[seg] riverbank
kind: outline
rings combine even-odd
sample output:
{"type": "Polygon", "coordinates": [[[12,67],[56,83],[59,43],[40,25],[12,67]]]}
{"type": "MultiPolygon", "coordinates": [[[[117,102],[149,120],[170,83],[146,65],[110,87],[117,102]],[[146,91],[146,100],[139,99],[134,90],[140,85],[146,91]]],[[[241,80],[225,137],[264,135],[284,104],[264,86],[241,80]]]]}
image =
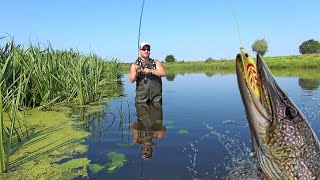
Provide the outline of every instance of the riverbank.
{"type": "MultiPolygon", "coordinates": [[[[235,59],[231,59],[227,60],[220,60],[198,61],[185,61],[169,63],[163,63],[164,67],[169,74],[173,74],[192,73],[204,72],[210,74],[213,72],[222,72],[223,74],[234,73],[235,71],[235,59]]],[[[294,73],[296,70],[301,69],[301,70],[308,69],[308,70],[313,69],[320,69],[320,54],[303,54],[305,55],[284,56],[270,57],[266,56],[264,59],[266,63],[271,70],[286,71],[294,73]]],[[[131,63],[124,63],[124,69],[125,73],[128,73],[130,68],[131,63]]],[[[255,60],[255,56],[254,57],[255,60]]]]}
{"type": "MultiPolygon", "coordinates": [[[[265,62],[271,70],[276,69],[280,70],[281,69],[320,69],[320,54],[305,54],[307,55],[288,56],[268,57],[264,57],[265,62]]],[[[177,72],[180,71],[188,72],[189,71],[207,71],[226,70],[235,71],[235,62],[234,58],[229,60],[221,60],[199,61],[178,62],[170,63],[163,63],[163,65],[167,71],[177,72]]]]}

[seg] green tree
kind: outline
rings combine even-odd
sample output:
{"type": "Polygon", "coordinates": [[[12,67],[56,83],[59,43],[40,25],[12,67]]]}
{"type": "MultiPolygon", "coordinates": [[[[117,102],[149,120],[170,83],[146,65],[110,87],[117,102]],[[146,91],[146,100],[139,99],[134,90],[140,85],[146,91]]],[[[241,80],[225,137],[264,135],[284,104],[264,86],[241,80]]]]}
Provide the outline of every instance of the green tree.
{"type": "Polygon", "coordinates": [[[263,38],[264,39],[259,39],[254,42],[252,46],[252,51],[259,53],[262,56],[264,56],[268,49],[268,45],[267,41],[263,38]]]}
{"type": "Polygon", "coordinates": [[[299,47],[299,51],[301,54],[305,54],[320,53],[320,42],[313,39],[310,39],[310,40],[303,42],[299,47]]]}
{"type": "Polygon", "coordinates": [[[215,60],[211,57],[208,58],[204,61],[207,63],[213,62],[215,60]]]}
{"type": "Polygon", "coordinates": [[[165,62],[175,62],[176,61],[173,55],[167,55],[165,59],[165,62]]]}

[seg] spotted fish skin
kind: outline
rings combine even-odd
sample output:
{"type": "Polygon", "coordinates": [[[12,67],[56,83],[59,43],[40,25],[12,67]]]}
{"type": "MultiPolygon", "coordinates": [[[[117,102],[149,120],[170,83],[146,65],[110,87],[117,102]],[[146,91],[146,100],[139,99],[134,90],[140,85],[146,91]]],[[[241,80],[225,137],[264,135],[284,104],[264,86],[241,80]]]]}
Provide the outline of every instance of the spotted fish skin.
{"type": "MultiPolygon", "coordinates": [[[[243,103],[245,107],[247,118],[252,138],[253,147],[258,164],[260,173],[251,173],[254,174],[261,174],[261,179],[320,179],[320,152],[319,141],[306,119],[294,103],[281,88],[272,75],[261,55],[258,54],[256,67],[258,79],[259,95],[258,97],[248,83],[246,77],[242,55],[238,55],[236,59],[236,67],[238,83],[239,88],[243,103]]],[[[244,179],[240,176],[241,172],[233,172],[226,179],[244,179]],[[235,178],[234,174],[240,174],[237,178],[235,178]]]]}

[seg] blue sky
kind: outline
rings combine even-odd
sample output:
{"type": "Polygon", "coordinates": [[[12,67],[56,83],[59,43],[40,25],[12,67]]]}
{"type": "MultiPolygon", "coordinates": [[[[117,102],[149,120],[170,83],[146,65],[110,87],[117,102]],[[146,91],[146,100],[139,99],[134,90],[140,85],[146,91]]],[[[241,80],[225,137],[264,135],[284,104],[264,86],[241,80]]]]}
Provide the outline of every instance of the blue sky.
{"type": "MultiPolygon", "coordinates": [[[[240,43],[237,26],[232,11],[233,10],[237,19],[240,31],[240,37],[243,47],[253,54],[251,47],[255,40],[265,38],[270,46],[266,56],[275,56],[298,55],[301,43],[310,39],[320,40],[320,15],[319,10],[320,0],[284,0],[280,1],[272,0],[265,1],[231,0],[145,0],[141,30],[140,41],[147,41],[152,44],[151,57],[162,60],[171,53],[178,61],[206,60],[209,56],[215,59],[233,59],[239,51],[240,43]]],[[[1,17],[0,36],[10,35],[14,37],[16,43],[26,45],[31,39],[31,42],[51,43],[54,49],[67,49],[71,48],[78,49],[81,53],[86,54],[93,52],[104,58],[115,58],[123,62],[132,62],[138,57],[138,35],[141,7],[143,0],[139,0],[69,1],[65,0],[45,1],[36,0],[24,1],[13,0],[7,1],[1,0],[1,17]]]]}

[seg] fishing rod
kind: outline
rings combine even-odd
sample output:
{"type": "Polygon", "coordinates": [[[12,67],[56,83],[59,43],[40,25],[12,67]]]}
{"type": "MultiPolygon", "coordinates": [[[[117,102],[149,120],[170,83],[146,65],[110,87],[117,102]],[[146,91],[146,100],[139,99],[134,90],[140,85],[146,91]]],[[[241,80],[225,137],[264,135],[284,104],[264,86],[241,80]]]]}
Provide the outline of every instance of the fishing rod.
{"type": "MultiPolygon", "coordinates": [[[[140,45],[140,35],[141,29],[142,19],[144,6],[145,0],[143,0],[141,8],[140,19],[139,24],[138,39],[138,50],[140,47],[139,48],[140,45]]],[[[139,57],[139,50],[138,52],[138,59],[139,57]]]]}

